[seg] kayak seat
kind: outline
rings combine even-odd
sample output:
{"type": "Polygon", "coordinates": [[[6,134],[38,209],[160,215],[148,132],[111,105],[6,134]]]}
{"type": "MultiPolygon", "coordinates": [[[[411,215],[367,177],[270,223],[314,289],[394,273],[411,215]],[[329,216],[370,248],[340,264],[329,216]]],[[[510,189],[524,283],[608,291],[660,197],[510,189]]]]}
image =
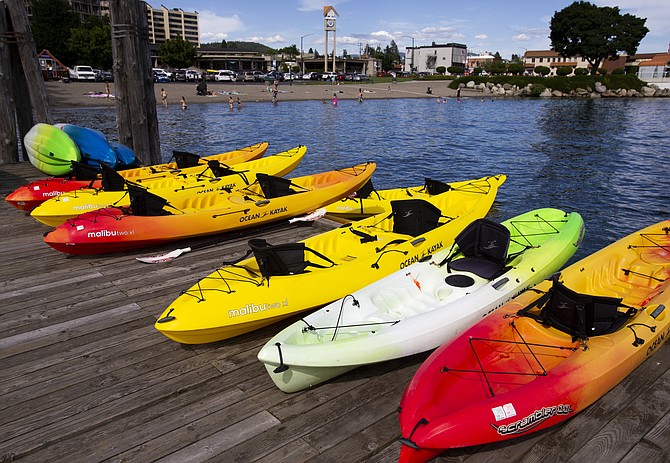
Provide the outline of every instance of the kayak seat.
{"type": "Polygon", "coordinates": [[[454,270],[468,272],[489,280],[493,279],[505,272],[510,239],[510,231],[502,225],[487,219],[477,219],[468,225],[454,240],[463,257],[448,261],[448,271],[454,270]]]}
{"type": "Polygon", "coordinates": [[[173,150],[173,157],[178,169],[182,169],[190,167],[196,167],[200,162],[200,156],[196,154],[188,152],[182,151],[173,150]]]}
{"type": "Polygon", "coordinates": [[[223,177],[239,173],[225,165],[223,165],[217,160],[208,160],[207,164],[212,173],[216,177],[223,177]]]}
{"type": "Polygon", "coordinates": [[[324,255],[308,247],[302,242],[272,245],[263,239],[251,239],[248,243],[253,253],[258,265],[261,275],[269,281],[271,276],[285,276],[304,273],[308,267],[313,267],[322,269],[331,267],[335,265],[333,261],[324,255]],[[328,264],[313,263],[306,259],[307,251],[328,264]]]}
{"type": "Polygon", "coordinates": [[[71,161],[71,169],[73,177],[78,180],[92,180],[96,179],[99,172],[99,169],[80,162],[75,161],[71,161]]]}
{"type": "Polygon", "coordinates": [[[435,195],[443,193],[449,191],[452,187],[448,184],[435,179],[425,178],[425,183],[424,187],[426,192],[430,195],[435,195]]]}
{"type": "Polygon", "coordinates": [[[618,298],[578,293],[568,288],[556,278],[554,278],[552,288],[543,296],[527,307],[519,311],[519,315],[528,316],[554,328],[571,335],[576,339],[587,340],[589,337],[613,333],[625,325],[631,317],[637,313],[636,309],[622,304],[622,299],[618,298]],[[530,312],[532,307],[542,307],[539,315],[530,312]],[[618,307],[628,307],[628,311],[624,312],[620,311],[618,307]]]}
{"type": "Polygon", "coordinates": [[[125,191],[126,180],[116,171],[105,163],[100,163],[101,168],[102,182],[102,189],[105,191],[125,191]]]}
{"type": "Polygon", "coordinates": [[[270,199],[294,194],[298,193],[290,188],[293,183],[289,180],[284,178],[261,173],[257,173],[256,178],[266,199],[270,199]]]}
{"type": "Polygon", "coordinates": [[[407,199],[401,200],[391,201],[393,224],[393,233],[408,235],[415,237],[422,235],[438,227],[440,217],[442,217],[440,209],[425,200],[419,199],[407,199]]]}
{"type": "Polygon", "coordinates": [[[140,216],[155,216],[172,215],[169,211],[164,210],[163,206],[168,205],[168,201],[164,198],[149,192],[143,188],[129,183],[128,186],[128,190],[130,198],[130,207],[133,215],[140,216]]]}

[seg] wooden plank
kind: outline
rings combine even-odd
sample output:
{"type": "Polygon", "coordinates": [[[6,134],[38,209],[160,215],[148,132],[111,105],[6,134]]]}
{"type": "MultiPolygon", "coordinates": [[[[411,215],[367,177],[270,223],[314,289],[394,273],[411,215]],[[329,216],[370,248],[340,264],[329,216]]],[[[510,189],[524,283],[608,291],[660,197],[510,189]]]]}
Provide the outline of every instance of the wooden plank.
{"type": "MultiPolygon", "coordinates": [[[[605,462],[621,460],[647,434],[649,423],[656,423],[670,413],[670,371],[666,371],[666,373],[654,383],[652,388],[641,390],[635,399],[629,406],[622,410],[601,430],[590,439],[586,444],[567,461],[574,462],[584,461],[585,457],[592,461],[600,461],[605,462]]],[[[665,439],[667,447],[668,436],[667,434],[665,439]]]]}
{"type": "Polygon", "coordinates": [[[158,403],[140,410],[129,416],[123,416],[89,430],[84,433],[44,447],[29,456],[36,461],[67,461],[71,463],[97,461],[113,458],[122,453],[130,451],[150,440],[167,432],[175,432],[190,436],[191,423],[211,413],[222,409],[244,398],[244,394],[239,389],[233,388],[222,390],[217,377],[181,390],[176,394],[166,397],[158,403]]]}

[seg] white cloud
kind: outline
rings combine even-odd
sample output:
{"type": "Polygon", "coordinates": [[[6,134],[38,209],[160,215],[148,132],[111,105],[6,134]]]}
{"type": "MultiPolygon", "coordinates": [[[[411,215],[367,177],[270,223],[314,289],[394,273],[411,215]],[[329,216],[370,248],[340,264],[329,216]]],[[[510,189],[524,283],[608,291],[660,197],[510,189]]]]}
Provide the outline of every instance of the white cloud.
{"type": "Polygon", "coordinates": [[[242,31],[246,29],[243,23],[237,15],[226,17],[218,15],[214,12],[206,10],[199,13],[200,41],[206,43],[224,40],[230,37],[230,33],[242,31]]]}
{"type": "Polygon", "coordinates": [[[287,39],[280,34],[274,34],[276,35],[264,37],[260,36],[256,36],[248,37],[245,41],[255,42],[259,43],[266,44],[287,43],[287,39]]]}
{"type": "Polygon", "coordinates": [[[488,36],[487,34],[478,34],[473,37],[479,40],[485,40],[489,37],[488,36]]]}
{"type": "Polygon", "coordinates": [[[517,42],[522,41],[529,41],[530,39],[530,37],[526,34],[522,33],[512,37],[512,40],[517,42]]]}

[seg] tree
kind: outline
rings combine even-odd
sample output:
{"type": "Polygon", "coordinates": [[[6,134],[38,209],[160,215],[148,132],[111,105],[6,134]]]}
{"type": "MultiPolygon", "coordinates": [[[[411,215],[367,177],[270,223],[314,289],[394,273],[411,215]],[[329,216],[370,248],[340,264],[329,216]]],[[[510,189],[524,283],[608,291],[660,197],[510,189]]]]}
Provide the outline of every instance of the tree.
{"type": "Polygon", "coordinates": [[[81,23],[78,15],[73,12],[67,0],[33,0],[32,5],[32,12],[31,27],[33,34],[37,51],[44,49],[48,50],[58,59],[65,64],[74,65],[77,58],[76,54],[71,52],[68,47],[68,41],[71,34],[71,30],[79,27],[81,23]]]}
{"type": "Polygon", "coordinates": [[[542,76],[547,76],[551,71],[549,67],[545,66],[537,66],[534,68],[534,72],[542,76]]]}
{"type": "Polygon", "coordinates": [[[508,65],[507,70],[510,73],[514,75],[520,75],[524,74],[525,70],[523,63],[519,62],[515,62],[508,65]]]}
{"type": "Polygon", "coordinates": [[[169,67],[178,68],[185,68],[194,64],[197,58],[197,54],[196,47],[191,43],[185,40],[180,36],[174,37],[176,38],[166,40],[160,47],[159,54],[161,62],[169,67]]]}
{"type": "Polygon", "coordinates": [[[445,74],[445,73],[447,70],[448,69],[444,66],[437,66],[436,69],[435,69],[438,74],[445,74]]]}
{"type": "Polygon", "coordinates": [[[87,64],[95,68],[99,68],[108,70],[112,68],[113,63],[113,59],[111,37],[111,28],[109,24],[109,18],[105,16],[104,18],[94,17],[90,17],[84,25],[72,30],[67,45],[72,54],[77,56],[76,62],[80,64],[87,64]]]}
{"type": "Polygon", "coordinates": [[[595,75],[602,61],[607,58],[615,56],[619,53],[635,54],[641,41],[650,30],[645,26],[646,19],[627,14],[621,15],[618,7],[599,7],[588,2],[578,1],[555,13],[550,22],[550,31],[551,48],[565,57],[581,56],[588,62],[591,69],[591,74],[595,75]]]}
{"type": "Polygon", "coordinates": [[[573,71],[573,67],[571,66],[558,66],[555,71],[557,76],[566,76],[570,75],[573,71]]]}

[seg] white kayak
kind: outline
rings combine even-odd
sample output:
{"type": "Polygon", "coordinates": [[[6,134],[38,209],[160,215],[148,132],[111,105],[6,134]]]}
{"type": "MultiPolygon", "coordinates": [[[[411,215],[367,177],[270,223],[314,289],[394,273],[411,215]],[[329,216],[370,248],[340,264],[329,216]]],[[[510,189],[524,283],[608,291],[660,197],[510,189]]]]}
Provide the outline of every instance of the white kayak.
{"type": "Polygon", "coordinates": [[[285,392],[295,392],[326,381],[360,366],[407,356],[434,349],[457,335],[519,293],[554,274],[574,255],[582,240],[584,225],[581,215],[548,208],[528,212],[498,224],[486,219],[477,219],[456,238],[456,244],[373,283],[302,318],[279,333],[266,343],[258,355],[275,384],[285,392]],[[484,243],[473,246],[465,243],[476,236],[484,243]],[[498,256],[491,257],[492,244],[498,244],[498,256]],[[473,248],[478,256],[471,256],[473,248]]]}

